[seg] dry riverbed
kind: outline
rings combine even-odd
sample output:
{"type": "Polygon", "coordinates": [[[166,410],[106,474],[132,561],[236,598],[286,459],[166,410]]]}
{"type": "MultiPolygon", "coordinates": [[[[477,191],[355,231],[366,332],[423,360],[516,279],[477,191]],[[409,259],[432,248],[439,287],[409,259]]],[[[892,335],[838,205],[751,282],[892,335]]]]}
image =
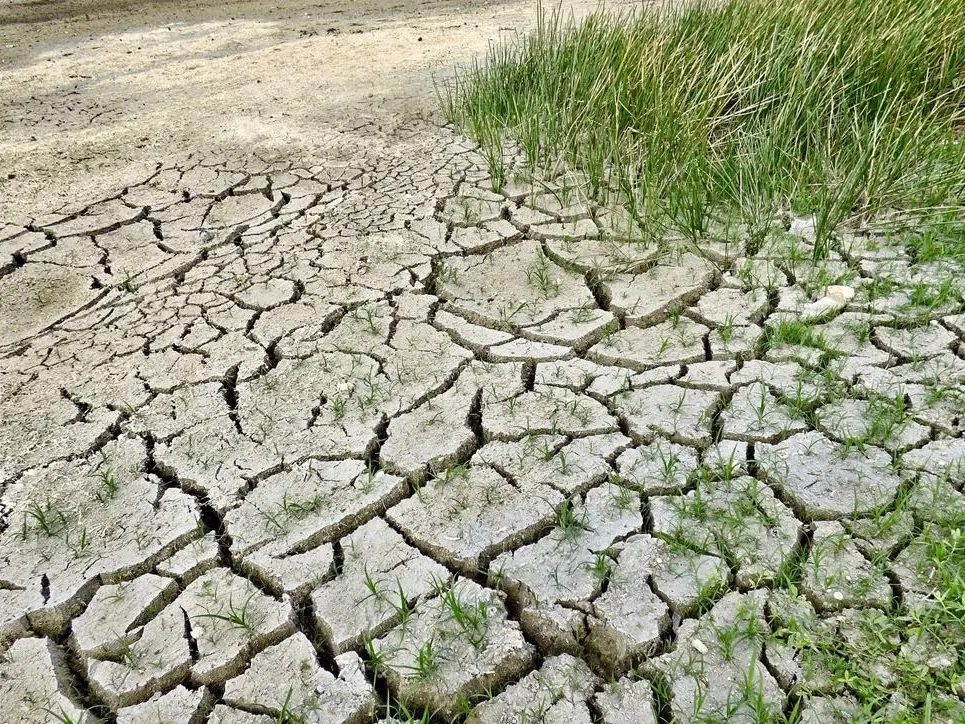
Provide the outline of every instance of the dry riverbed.
{"type": "MultiPolygon", "coordinates": [[[[494,193],[484,159],[438,116],[432,82],[509,30],[533,26],[534,4],[476,2],[182,5],[9,3],[0,14],[0,310],[0,710],[19,721],[364,722],[423,715],[479,722],[767,721],[795,710],[808,722],[856,721],[856,699],[834,679],[834,663],[809,642],[825,637],[868,648],[868,613],[930,603],[936,574],[922,564],[964,502],[962,273],[952,262],[922,263],[901,246],[854,236],[824,263],[809,263],[813,224],[790,217],[773,242],[749,255],[740,240],[656,246],[636,242],[622,213],[586,202],[579,179],[516,180],[494,193]],[[832,283],[857,290],[844,309],[805,325],[801,314],[832,283]]],[[[912,639],[901,633],[882,669],[909,663],[940,672],[955,666],[955,638],[912,639]]],[[[934,704],[948,722],[964,714],[959,688],[934,704]]]]}

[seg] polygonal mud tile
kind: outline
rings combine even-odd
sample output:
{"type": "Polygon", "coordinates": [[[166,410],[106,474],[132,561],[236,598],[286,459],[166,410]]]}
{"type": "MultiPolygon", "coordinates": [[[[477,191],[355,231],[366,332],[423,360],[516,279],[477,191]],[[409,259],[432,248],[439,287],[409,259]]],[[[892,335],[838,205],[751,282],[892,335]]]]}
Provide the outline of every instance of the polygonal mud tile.
{"type": "Polygon", "coordinates": [[[891,452],[906,450],[926,443],[931,438],[931,429],[910,419],[910,413],[904,409],[903,396],[890,400],[878,399],[870,400],[846,399],[833,402],[818,409],[815,414],[818,428],[827,435],[845,443],[862,444],[868,443],[882,447],[891,452]]]}
{"type": "Polygon", "coordinates": [[[829,691],[833,686],[822,656],[810,647],[797,648],[801,641],[812,641],[820,631],[826,630],[825,624],[818,616],[812,604],[801,594],[792,594],[782,588],[768,592],[767,611],[774,633],[765,641],[763,655],[771,671],[783,689],[788,690],[806,682],[810,691],[821,692],[829,691]]]}
{"type": "Polygon", "coordinates": [[[192,680],[199,684],[206,684],[221,680],[242,670],[252,653],[281,640],[293,632],[292,613],[289,607],[264,595],[253,584],[225,569],[217,569],[206,574],[190,585],[167,611],[176,606],[183,611],[190,623],[191,636],[197,647],[197,658],[192,667],[192,680]]]}
{"type": "MultiPolygon", "coordinates": [[[[557,316],[538,325],[528,327],[525,331],[526,336],[535,340],[556,345],[564,345],[563,349],[573,348],[578,351],[583,350],[599,341],[604,335],[614,332],[619,328],[619,322],[611,312],[603,310],[585,304],[577,309],[561,310],[557,316]]],[[[501,347],[492,347],[491,352],[495,355],[501,347]]],[[[530,355],[535,360],[536,355],[530,355]]],[[[561,352],[558,357],[564,356],[561,352]]]]}
{"type": "Polygon", "coordinates": [[[280,465],[281,457],[262,445],[237,432],[231,419],[226,413],[187,429],[166,442],[158,442],[155,447],[154,456],[159,471],[167,477],[178,479],[187,491],[206,495],[211,505],[222,513],[236,503],[240,493],[248,486],[250,480],[266,473],[280,465]]]}
{"type": "Polygon", "coordinates": [[[215,533],[211,532],[190,542],[167,559],[159,563],[156,570],[159,574],[177,579],[185,586],[203,573],[219,565],[220,561],[220,552],[215,533]]]}
{"type": "Polygon", "coordinates": [[[663,262],[644,272],[633,274],[616,274],[600,283],[610,303],[610,309],[626,318],[629,324],[651,324],[665,318],[673,306],[682,307],[694,301],[709,289],[718,273],[710,262],[692,254],[686,253],[670,263],[663,262]]]}
{"type": "Polygon", "coordinates": [[[199,535],[197,527],[198,511],[194,499],[175,488],[164,488],[159,497],[160,480],[143,472],[147,460],[143,441],[123,438],[109,443],[89,460],[65,461],[29,471],[10,487],[5,502],[10,505],[15,524],[0,534],[0,561],[13,586],[31,590],[36,584],[45,592],[43,608],[26,612],[33,628],[39,631],[59,632],[69,618],[83,610],[82,600],[75,596],[83,590],[92,596],[99,583],[115,583],[147,572],[158,562],[199,535]]]}
{"type": "Polygon", "coordinates": [[[607,551],[618,539],[642,527],[639,495],[621,487],[606,485],[589,491],[584,501],[561,510],[556,527],[549,535],[532,544],[499,556],[491,563],[489,577],[492,584],[507,592],[520,610],[519,620],[528,635],[548,651],[578,651],[580,638],[585,629],[581,609],[600,589],[613,567],[613,560],[607,551]]]}
{"type": "Polygon", "coordinates": [[[587,701],[592,694],[597,678],[583,661],[567,654],[546,658],[541,668],[532,672],[494,698],[475,707],[466,720],[467,724],[501,724],[505,722],[529,721],[587,723],[592,721],[587,701]]]}
{"type": "Polygon", "coordinates": [[[546,244],[550,257],[583,272],[610,273],[626,273],[647,268],[653,265],[659,255],[659,251],[653,248],[647,249],[642,244],[624,242],[610,238],[597,238],[577,240],[547,240],[546,244]]]}
{"type": "Polygon", "coordinates": [[[719,394],[715,392],[683,388],[672,385],[658,385],[640,390],[634,390],[626,395],[617,396],[616,411],[627,423],[630,433],[638,440],[648,442],[656,435],[663,435],[678,443],[699,446],[706,446],[711,441],[711,423],[714,411],[720,400],[719,394]]]}
{"type": "Polygon", "coordinates": [[[564,437],[556,435],[531,435],[518,442],[490,442],[480,449],[473,458],[473,462],[488,464],[511,478],[517,486],[528,491],[539,492],[543,486],[548,486],[566,495],[582,492],[606,479],[612,472],[609,461],[623,448],[627,447],[631,441],[620,433],[575,438],[569,441],[564,437]]]}
{"type": "Polygon", "coordinates": [[[710,359],[719,361],[743,359],[754,354],[765,336],[764,329],[757,325],[743,325],[741,326],[720,326],[710,331],[707,340],[707,346],[710,351],[710,359]]]}
{"type": "Polygon", "coordinates": [[[337,319],[341,312],[339,307],[317,298],[306,298],[296,303],[286,304],[258,315],[251,332],[251,336],[266,347],[278,340],[304,327],[311,328],[320,324],[320,320],[337,319]]]}
{"type": "MultiPolygon", "coordinates": [[[[501,219],[493,222],[489,222],[477,227],[466,227],[458,226],[453,228],[448,247],[455,251],[462,249],[474,253],[483,254],[501,247],[520,236],[519,230],[507,221],[501,219]]],[[[443,244],[445,239],[443,234],[443,244]]]]}
{"type": "Polygon", "coordinates": [[[405,543],[402,537],[379,518],[375,518],[352,533],[340,542],[344,557],[341,570],[334,579],[314,591],[312,598],[317,626],[333,650],[338,653],[361,648],[366,637],[380,636],[400,622],[400,618],[433,590],[434,586],[450,577],[447,570],[405,543]]]}
{"type": "MultiPolygon", "coordinates": [[[[380,373],[377,361],[365,355],[336,352],[312,353],[319,343],[311,342],[305,357],[293,360],[283,359],[269,372],[237,385],[237,418],[243,431],[264,450],[270,451],[275,458],[302,458],[306,449],[324,449],[329,455],[363,456],[387,407],[398,408],[392,381],[380,373]]],[[[436,365],[441,383],[447,369],[436,365]]],[[[221,470],[224,463],[219,462],[206,476],[221,470]]],[[[224,475],[232,471],[225,465],[224,475]]]]}
{"type": "Polygon", "coordinates": [[[549,223],[535,224],[529,227],[528,233],[532,238],[540,240],[548,240],[555,239],[565,241],[569,240],[578,241],[599,236],[600,231],[593,221],[588,219],[578,219],[578,220],[561,223],[549,223]]]}
{"type": "Polygon", "coordinates": [[[530,326],[548,321],[561,310],[597,307],[581,275],[558,266],[545,256],[538,242],[527,241],[494,251],[482,259],[478,257],[452,258],[446,262],[448,271],[437,280],[438,295],[463,317],[483,326],[507,329],[530,326]]]}
{"type": "Polygon", "coordinates": [[[918,383],[939,385],[958,384],[965,382],[965,361],[949,350],[925,359],[915,358],[911,362],[890,368],[891,372],[908,383],[918,383]]]}
{"type": "Polygon", "coordinates": [[[890,456],[883,450],[868,445],[861,451],[832,442],[816,431],[794,436],[776,445],[757,445],[757,457],[760,468],[776,486],[784,499],[791,503],[799,515],[814,519],[831,519],[864,514],[888,504],[897,492],[900,481],[892,466],[890,456]]]}
{"type": "Polygon", "coordinates": [[[637,536],[625,544],[615,569],[610,576],[607,590],[592,603],[592,614],[588,619],[589,633],[585,644],[593,662],[607,672],[615,674],[625,671],[636,661],[654,653],[660,644],[661,638],[671,625],[668,607],[647,585],[646,575],[655,568],[649,536],[637,536]]]}
{"type": "Polygon", "coordinates": [[[854,542],[839,523],[834,521],[820,521],[815,524],[813,540],[804,568],[801,589],[819,610],[836,610],[857,606],[874,606],[884,609],[890,608],[892,601],[892,592],[888,581],[883,572],[883,564],[873,564],[863,557],[854,542]]]}
{"type": "Polygon", "coordinates": [[[435,315],[434,320],[435,326],[447,332],[457,343],[478,353],[493,345],[504,343],[513,339],[513,335],[507,332],[492,329],[472,323],[444,309],[439,309],[435,315]]]}
{"type": "Polygon", "coordinates": [[[428,465],[433,471],[438,471],[459,460],[468,457],[475,447],[475,436],[466,423],[473,397],[462,390],[452,390],[429,401],[412,411],[390,421],[387,439],[380,451],[380,457],[386,470],[401,475],[416,475],[428,465]]]}
{"type": "Polygon", "coordinates": [[[956,335],[936,323],[922,327],[911,328],[875,327],[874,336],[878,344],[886,351],[898,357],[908,359],[933,357],[954,348],[958,341],[956,335]]]}
{"type": "Polygon", "coordinates": [[[695,490],[683,496],[654,497],[651,502],[654,532],[671,541],[675,541],[722,556],[737,570],[737,583],[743,587],[755,587],[775,579],[782,566],[795,549],[799,535],[800,523],[767,486],[754,478],[745,476],[723,481],[700,481],[695,490]]]}
{"type": "Polygon", "coordinates": [[[721,288],[702,295],[696,305],[696,313],[701,317],[717,327],[729,325],[738,326],[746,326],[760,323],[768,306],[767,295],[761,290],[754,290],[747,292],[732,288],[721,288]]]}
{"type": "Polygon", "coordinates": [[[272,594],[280,597],[284,594],[295,596],[316,588],[328,581],[334,576],[335,564],[334,550],[332,544],[323,544],[306,552],[290,555],[272,554],[265,550],[258,550],[244,557],[240,562],[242,572],[272,594]]]}
{"type": "Polygon", "coordinates": [[[82,721],[87,714],[82,708],[68,697],[68,691],[61,683],[57,674],[58,669],[64,669],[66,665],[47,639],[31,638],[21,638],[0,654],[0,709],[7,721],[39,724],[54,721],[82,721]]]}
{"type": "Polygon", "coordinates": [[[945,595],[943,591],[952,584],[959,565],[956,561],[960,544],[957,529],[931,523],[925,523],[922,530],[896,557],[889,567],[901,586],[903,604],[910,610],[918,611],[941,606],[940,598],[945,595]]]}
{"type": "Polygon", "coordinates": [[[907,451],[901,458],[901,467],[907,470],[920,471],[948,479],[954,486],[961,486],[965,481],[965,439],[959,438],[939,438],[918,449],[907,451]]]}
{"type": "Polygon", "coordinates": [[[899,503],[895,509],[873,517],[841,521],[853,538],[858,549],[869,559],[885,555],[890,556],[912,538],[915,525],[914,516],[910,507],[899,503]]]}
{"type": "Polygon", "coordinates": [[[185,722],[189,724],[201,724],[204,720],[202,706],[205,696],[201,690],[191,690],[179,686],[164,694],[156,694],[143,703],[118,710],[117,720],[118,724],[156,724],[170,722],[185,722]]]}
{"type": "Polygon", "coordinates": [[[681,316],[677,321],[666,321],[644,329],[632,326],[608,335],[590,349],[586,358],[603,365],[614,365],[638,371],[644,371],[659,366],[702,362],[707,360],[704,339],[710,332],[709,328],[681,316]]]}
{"type": "Polygon", "coordinates": [[[654,590],[678,616],[690,615],[713,600],[726,586],[729,571],[725,560],[712,555],[695,552],[685,547],[675,546],[661,539],[647,535],[633,536],[626,541],[624,554],[620,558],[622,569],[621,575],[628,577],[638,575],[641,580],[650,579],[654,590]]]}
{"type": "Polygon", "coordinates": [[[263,546],[272,553],[285,553],[294,549],[305,550],[342,534],[360,521],[373,516],[402,498],[408,490],[403,479],[380,472],[371,472],[361,460],[326,462],[310,460],[262,481],[245,499],[243,503],[225,516],[225,524],[232,538],[232,549],[242,554],[263,546]]]}
{"type": "Polygon", "coordinates": [[[577,392],[589,392],[605,396],[612,394],[622,389],[629,389],[628,381],[632,374],[629,370],[619,369],[596,364],[588,360],[577,358],[572,360],[538,363],[534,379],[535,385],[553,387],[565,387],[577,392]]]}
{"type": "Polygon", "coordinates": [[[82,615],[73,620],[71,644],[82,657],[93,656],[101,657],[118,651],[135,640],[135,629],[143,625],[178,595],[178,585],[172,580],[151,574],[146,574],[128,582],[100,587],[82,615]]]}
{"type": "Polygon", "coordinates": [[[314,648],[303,634],[297,633],[282,642],[266,649],[253,657],[247,670],[242,674],[227,681],[224,686],[224,703],[237,709],[266,714],[278,720],[285,711],[289,717],[306,721],[341,722],[352,724],[370,721],[375,705],[374,691],[365,677],[360,660],[354,652],[343,655],[337,662],[340,671],[337,677],[319,666],[314,648]]]}
{"type": "Polygon", "coordinates": [[[679,492],[688,485],[690,477],[698,468],[697,455],[693,448],[675,444],[658,437],[653,442],[626,450],[619,457],[616,462],[618,468],[620,481],[647,495],[659,495],[679,492]]]}
{"type": "Polygon", "coordinates": [[[595,707],[600,712],[602,724],[657,724],[652,687],[649,682],[643,679],[634,680],[625,677],[610,683],[594,697],[595,707]]]}
{"type": "Polygon", "coordinates": [[[605,406],[588,396],[579,394],[564,388],[542,387],[512,398],[490,402],[484,400],[482,410],[483,432],[486,440],[518,440],[530,435],[541,434],[584,436],[618,432],[618,421],[611,416],[605,406]]]}
{"type": "Polygon", "coordinates": [[[769,630],[763,615],[764,591],[753,591],[747,594],[732,593],[725,596],[706,614],[697,620],[689,619],[683,622],[677,633],[677,646],[675,650],[652,661],[646,666],[666,678],[670,688],[671,709],[675,722],[705,721],[709,719],[731,721],[767,721],[778,717],[783,710],[784,696],[777,683],[760,660],[764,639],[769,630]]]}
{"type": "Polygon", "coordinates": [[[566,189],[547,193],[534,194],[526,198],[523,202],[528,206],[562,220],[569,221],[580,219],[589,219],[591,215],[591,209],[583,195],[588,189],[581,189],[573,191],[566,189]]]}
{"type": "Polygon", "coordinates": [[[272,724],[274,718],[266,714],[255,714],[232,708],[222,704],[216,705],[207,719],[208,724],[272,724]]]}
{"type": "Polygon", "coordinates": [[[392,524],[402,530],[408,539],[438,560],[472,575],[494,556],[531,540],[539,531],[549,529],[554,519],[554,507],[563,501],[563,495],[548,487],[539,498],[523,493],[508,482],[493,469],[486,467],[470,467],[454,475],[434,479],[421,488],[416,495],[405,500],[389,510],[386,515],[392,524]]]}
{"type": "MultiPolygon", "coordinates": [[[[0,458],[3,462],[0,473],[5,481],[11,479],[17,474],[35,466],[42,466],[54,459],[67,455],[81,455],[96,446],[97,440],[119,420],[119,413],[98,407],[89,410],[81,417],[75,403],[60,394],[60,389],[84,388],[82,399],[90,405],[102,381],[110,393],[101,392],[107,404],[138,404],[145,393],[130,390],[130,386],[120,381],[121,371],[101,381],[96,372],[75,373],[79,380],[64,379],[68,374],[67,370],[59,369],[56,384],[51,384],[45,376],[32,382],[25,376],[3,375],[1,391],[3,403],[0,413],[0,458]]],[[[108,365],[98,368],[101,374],[108,365]]]]}
{"type": "Polygon", "coordinates": [[[706,362],[699,362],[687,365],[685,373],[680,379],[681,382],[696,388],[722,391],[730,389],[733,385],[730,381],[730,376],[737,373],[738,362],[730,360],[713,360],[706,362]]]}
{"type": "Polygon", "coordinates": [[[29,635],[30,631],[27,612],[42,608],[44,603],[41,585],[31,585],[29,589],[23,586],[0,578],[0,639],[11,641],[29,635]]]}
{"type": "Polygon", "coordinates": [[[524,361],[542,362],[565,359],[573,355],[573,351],[570,347],[561,345],[527,339],[515,339],[510,341],[490,347],[488,351],[488,358],[496,362],[503,362],[519,360],[524,361]]]}
{"type": "Polygon", "coordinates": [[[812,696],[802,703],[801,724],[849,724],[860,719],[862,708],[854,698],[849,696],[812,696]]]}
{"type": "Polygon", "coordinates": [[[371,645],[378,667],[396,698],[407,707],[429,710],[449,719],[459,711],[461,701],[470,700],[509,681],[520,678],[533,664],[536,652],[524,639],[516,623],[507,619],[502,601],[496,593],[466,580],[459,580],[436,597],[427,601],[402,625],[371,645]]]}
{"type": "Polygon", "coordinates": [[[965,495],[950,482],[946,476],[939,477],[925,473],[919,473],[918,482],[912,487],[908,497],[907,504],[908,509],[914,512],[921,520],[938,523],[955,524],[965,510],[965,495]]]}
{"type": "Polygon", "coordinates": [[[776,442],[792,434],[807,431],[808,426],[802,412],[796,411],[781,403],[772,396],[766,385],[761,382],[755,382],[737,390],[721,417],[724,437],[749,442],[776,442]]]}
{"type": "Polygon", "coordinates": [[[451,197],[447,200],[443,209],[438,218],[443,221],[457,225],[472,226],[481,223],[495,220],[501,217],[505,204],[505,200],[485,200],[472,197],[451,197]]]}
{"type": "Polygon", "coordinates": [[[731,383],[741,385],[762,382],[789,401],[799,406],[810,406],[833,393],[833,379],[804,367],[795,362],[784,362],[778,363],[759,360],[749,360],[730,376],[731,383]]]}
{"type": "Polygon", "coordinates": [[[137,633],[137,639],[123,650],[117,661],[91,660],[88,665],[88,675],[91,691],[100,699],[116,709],[135,705],[145,701],[158,692],[164,692],[176,686],[185,680],[189,673],[192,660],[192,653],[186,634],[185,614],[176,602],[169,605],[137,633]]]}
{"type": "MultiPolygon", "coordinates": [[[[928,385],[903,385],[906,392],[913,400],[913,408],[912,413],[915,419],[938,430],[940,434],[952,437],[960,436],[965,430],[965,394],[959,385],[941,383],[928,385]]],[[[895,378],[894,382],[889,380],[889,384],[901,384],[901,380],[895,378]]]]}

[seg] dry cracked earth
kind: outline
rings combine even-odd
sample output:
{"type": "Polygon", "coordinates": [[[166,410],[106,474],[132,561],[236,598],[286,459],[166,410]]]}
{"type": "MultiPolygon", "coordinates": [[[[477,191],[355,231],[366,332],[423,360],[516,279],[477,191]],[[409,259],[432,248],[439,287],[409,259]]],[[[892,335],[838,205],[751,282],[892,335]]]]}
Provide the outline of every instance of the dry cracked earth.
{"type": "MultiPolygon", "coordinates": [[[[811,722],[849,721],[854,701],[788,632],[823,630],[857,641],[859,615],[927,598],[933,591],[915,553],[946,514],[964,506],[962,275],[943,262],[924,263],[883,239],[845,238],[830,260],[810,264],[811,223],[788,217],[762,249],[737,241],[642,243],[622,213],[584,201],[578,177],[513,182],[493,193],[485,162],[454,129],[414,118],[387,134],[359,125],[379,141],[338,161],[235,153],[173,156],[94,203],[33,212],[0,225],[0,640],[0,707],[8,721],[224,722],[405,720],[411,714],[489,722],[755,721],[796,704],[811,722]],[[802,324],[802,312],[830,284],[850,284],[857,295],[835,316],[802,324]]],[[[929,649],[917,654],[930,668],[953,664],[929,649]]]]}

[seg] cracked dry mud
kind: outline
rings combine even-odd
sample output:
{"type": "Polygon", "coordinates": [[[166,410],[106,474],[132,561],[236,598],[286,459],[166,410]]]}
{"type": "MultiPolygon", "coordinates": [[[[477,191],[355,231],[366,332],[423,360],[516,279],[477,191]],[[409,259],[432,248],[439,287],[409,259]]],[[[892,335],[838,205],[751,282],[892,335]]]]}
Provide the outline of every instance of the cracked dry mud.
{"type": "Polygon", "coordinates": [[[843,245],[830,260],[808,269],[786,261],[811,238],[807,220],[793,220],[761,250],[723,243],[646,245],[610,210],[580,199],[578,178],[552,179],[493,192],[484,160],[451,128],[411,119],[387,134],[360,125],[368,143],[338,161],[251,153],[171,157],[95,203],[34,211],[0,222],[0,697],[0,709],[21,720],[268,722],[287,713],[326,723],[401,719],[402,708],[475,722],[623,722],[752,720],[754,707],[799,704],[812,721],[846,720],[853,701],[806,666],[800,650],[770,638],[790,619],[845,631],[860,611],[928,597],[930,590],[915,557],[946,510],[964,505],[961,384],[965,379],[962,275],[917,265],[899,248],[843,245]],[[839,317],[814,324],[807,339],[785,333],[797,314],[830,282],[852,284],[859,293],[839,317]],[[957,288],[952,306],[918,307],[907,289],[950,279],[957,288]],[[901,422],[869,429],[871,412],[893,403],[898,390],[901,422]],[[877,515],[901,504],[900,523],[886,530],[877,515]],[[890,295],[873,294],[881,273],[892,281],[890,295]],[[781,591],[790,575],[802,596],[781,591]]]}

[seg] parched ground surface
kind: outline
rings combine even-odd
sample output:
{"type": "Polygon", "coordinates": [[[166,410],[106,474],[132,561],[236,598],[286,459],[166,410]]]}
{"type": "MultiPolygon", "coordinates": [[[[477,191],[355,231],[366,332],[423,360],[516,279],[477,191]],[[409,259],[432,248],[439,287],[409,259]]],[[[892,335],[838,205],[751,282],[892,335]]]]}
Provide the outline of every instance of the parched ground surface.
{"type": "MultiPolygon", "coordinates": [[[[425,712],[477,722],[763,721],[796,707],[814,722],[854,720],[856,700],[810,643],[823,636],[865,647],[869,618],[934,596],[925,553],[963,506],[963,278],[955,261],[921,259],[885,239],[846,238],[829,261],[810,264],[810,223],[789,217],[762,249],[735,242],[641,244],[621,214],[583,201],[578,178],[516,182],[494,194],[483,159],[454,131],[394,106],[347,118],[285,85],[296,120],[284,120],[285,104],[250,103],[297,133],[275,138],[270,124],[238,146],[239,121],[255,114],[241,105],[278,43],[301,59],[324,51],[283,23],[249,28],[265,46],[201,59],[245,76],[231,103],[197,91],[198,116],[176,119],[152,93],[125,100],[120,89],[165,76],[182,117],[191,97],[158,30],[123,31],[124,42],[156,43],[154,59],[76,97],[6,85],[23,103],[1,120],[12,170],[0,232],[0,707],[12,721],[364,722],[425,712]],[[853,286],[858,295],[830,319],[808,319],[805,311],[830,283],[853,286]],[[123,143],[150,134],[127,165],[112,162],[105,133],[123,143]],[[59,152],[69,160],[60,176],[51,171],[59,152]],[[217,133],[205,126],[236,112],[217,133]],[[87,146],[106,158],[84,161],[87,146]]],[[[937,672],[954,667],[960,641],[890,632],[895,654],[881,659],[881,681],[897,661],[937,672]]],[[[475,49],[521,7],[514,6],[454,30],[436,15],[420,20],[425,38],[457,32],[475,49]]],[[[108,63],[103,38],[48,53],[54,74],[108,63]]],[[[183,26],[177,52],[201,54],[191,43],[230,45],[232,30],[183,26]]],[[[377,87],[424,98],[427,77],[406,65],[410,86],[392,74],[377,87]]],[[[10,72],[43,77],[43,57],[16,61],[10,72]]],[[[361,32],[356,52],[386,42],[384,27],[361,32]]],[[[963,715],[959,690],[939,702],[950,722],[963,715]]],[[[371,104],[348,82],[341,98],[371,104]]]]}

